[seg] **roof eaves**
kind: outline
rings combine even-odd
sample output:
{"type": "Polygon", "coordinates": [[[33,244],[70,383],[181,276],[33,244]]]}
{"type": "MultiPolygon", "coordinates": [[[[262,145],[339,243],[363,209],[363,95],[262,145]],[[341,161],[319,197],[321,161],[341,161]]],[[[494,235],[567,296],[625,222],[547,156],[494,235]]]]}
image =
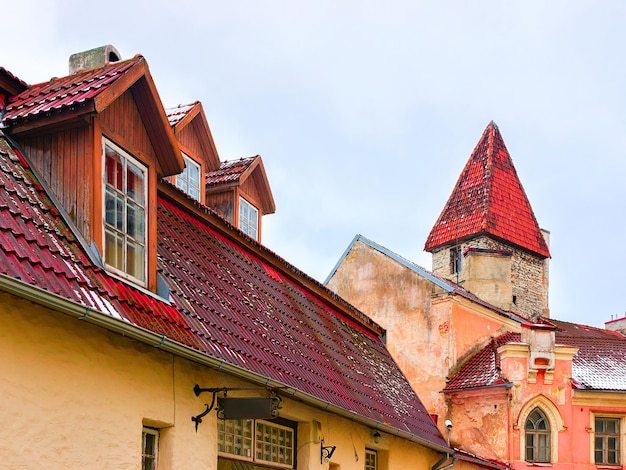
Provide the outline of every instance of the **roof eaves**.
{"type": "Polygon", "coordinates": [[[464,387],[450,388],[445,388],[439,392],[441,393],[464,392],[468,391],[489,389],[502,388],[510,389],[514,386],[514,382],[499,382],[485,385],[464,387]]]}
{"type": "Polygon", "coordinates": [[[237,377],[265,387],[278,389],[281,394],[296,399],[323,410],[340,415],[370,427],[416,442],[434,450],[442,452],[450,452],[450,449],[416,435],[373,420],[319,399],[309,394],[270,379],[266,377],[228,363],[221,359],[212,358],[207,354],[141,327],[79,303],[65,298],[51,292],[5,275],[0,273],[0,290],[4,291],[61,313],[98,326],[114,332],[121,333],[128,337],[200,364],[214,368],[237,377]]]}

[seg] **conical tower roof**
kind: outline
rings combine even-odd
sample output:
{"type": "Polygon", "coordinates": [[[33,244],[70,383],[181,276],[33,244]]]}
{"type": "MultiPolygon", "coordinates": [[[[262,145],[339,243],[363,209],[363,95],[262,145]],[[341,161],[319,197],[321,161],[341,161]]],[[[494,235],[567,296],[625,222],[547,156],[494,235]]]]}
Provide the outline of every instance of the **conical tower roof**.
{"type": "Polygon", "coordinates": [[[516,246],[544,258],[550,257],[549,249],[539,227],[527,197],[517,174],[511,158],[496,124],[492,121],[488,125],[470,157],[455,186],[452,193],[426,241],[425,250],[431,252],[442,246],[459,242],[475,236],[486,235],[516,246]]]}

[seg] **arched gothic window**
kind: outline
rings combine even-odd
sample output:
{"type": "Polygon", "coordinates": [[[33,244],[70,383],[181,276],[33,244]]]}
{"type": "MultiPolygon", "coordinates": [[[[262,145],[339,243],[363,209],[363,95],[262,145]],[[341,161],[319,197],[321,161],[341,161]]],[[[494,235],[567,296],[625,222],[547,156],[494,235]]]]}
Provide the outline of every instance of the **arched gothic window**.
{"type": "Polygon", "coordinates": [[[541,409],[535,408],[528,416],[525,425],[525,460],[528,462],[536,462],[545,463],[550,462],[551,451],[550,446],[550,440],[551,436],[550,423],[541,409]]]}

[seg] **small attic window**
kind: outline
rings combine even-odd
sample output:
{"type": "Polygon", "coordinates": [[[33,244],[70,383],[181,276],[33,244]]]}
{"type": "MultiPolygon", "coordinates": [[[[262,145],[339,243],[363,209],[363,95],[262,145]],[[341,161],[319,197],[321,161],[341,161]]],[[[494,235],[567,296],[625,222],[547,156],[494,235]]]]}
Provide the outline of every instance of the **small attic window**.
{"type": "Polygon", "coordinates": [[[258,239],[258,209],[256,208],[242,197],[240,198],[239,213],[239,228],[244,232],[256,240],[258,239]]]}
{"type": "Polygon", "coordinates": [[[183,156],[185,164],[185,168],[183,172],[175,177],[175,182],[176,186],[193,198],[199,201],[200,199],[200,181],[201,169],[200,165],[187,155],[183,153],[183,156]]]}
{"type": "Polygon", "coordinates": [[[137,281],[144,286],[146,281],[147,209],[147,199],[148,175],[147,168],[119,147],[107,139],[103,139],[104,168],[104,261],[108,268],[120,275],[137,281]]]}

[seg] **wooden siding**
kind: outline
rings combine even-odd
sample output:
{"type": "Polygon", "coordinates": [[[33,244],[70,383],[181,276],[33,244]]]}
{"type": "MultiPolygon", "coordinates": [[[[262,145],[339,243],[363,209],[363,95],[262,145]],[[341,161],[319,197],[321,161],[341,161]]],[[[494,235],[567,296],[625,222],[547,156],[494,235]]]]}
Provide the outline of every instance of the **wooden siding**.
{"type": "Polygon", "coordinates": [[[90,224],[91,217],[90,210],[92,202],[92,175],[93,149],[89,125],[59,132],[54,134],[19,139],[19,143],[36,171],[44,180],[78,229],[88,241],[94,238],[90,224]]]}
{"type": "Polygon", "coordinates": [[[127,91],[115,101],[99,115],[99,120],[103,134],[125,149],[135,157],[147,165],[151,166],[156,165],[156,155],[153,147],[132,95],[130,91],[127,91]]]}
{"type": "Polygon", "coordinates": [[[259,214],[262,215],[261,196],[258,185],[255,182],[253,177],[249,177],[244,180],[240,187],[241,194],[253,205],[259,210],[259,214]]]}
{"type": "Polygon", "coordinates": [[[236,225],[234,218],[235,216],[235,192],[229,189],[228,191],[216,193],[207,193],[206,198],[206,205],[212,209],[231,224],[236,225]]]}
{"type": "Polygon", "coordinates": [[[178,141],[187,151],[188,155],[197,160],[205,160],[206,156],[204,155],[202,147],[198,139],[192,126],[187,126],[182,129],[176,134],[178,141]]]}

